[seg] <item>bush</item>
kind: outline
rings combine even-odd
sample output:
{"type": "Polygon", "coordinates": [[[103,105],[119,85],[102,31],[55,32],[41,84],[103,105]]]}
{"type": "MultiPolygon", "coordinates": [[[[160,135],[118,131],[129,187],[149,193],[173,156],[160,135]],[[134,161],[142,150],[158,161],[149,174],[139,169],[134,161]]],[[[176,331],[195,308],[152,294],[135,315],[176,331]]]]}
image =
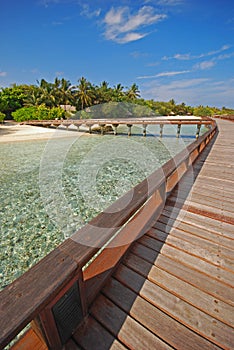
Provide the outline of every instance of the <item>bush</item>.
{"type": "Polygon", "coordinates": [[[66,113],[65,110],[64,110],[59,107],[54,107],[50,109],[49,114],[49,118],[47,119],[57,119],[55,118],[60,119],[66,117],[66,113]]]}
{"type": "Polygon", "coordinates": [[[41,106],[37,106],[25,107],[21,108],[12,113],[13,119],[17,122],[21,122],[31,120],[52,120],[57,118],[58,119],[65,117],[65,111],[62,109],[58,107],[49,108],[44,105],[39,105],[41,106]]]}
{"type": "Polygon", "coordinates": [[[0,112],[0,122],[2,123],[6,115],[4,113],[0,112]]]}

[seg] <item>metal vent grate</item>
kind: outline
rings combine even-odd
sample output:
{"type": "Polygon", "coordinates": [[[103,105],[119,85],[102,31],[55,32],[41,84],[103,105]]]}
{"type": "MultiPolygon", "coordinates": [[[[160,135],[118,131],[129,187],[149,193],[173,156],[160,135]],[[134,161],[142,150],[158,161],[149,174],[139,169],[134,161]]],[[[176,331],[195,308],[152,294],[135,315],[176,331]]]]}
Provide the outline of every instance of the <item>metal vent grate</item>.
{"type": "Polygon", "coordinates": [[[63,297],[53,306],[52,310],[54,317],[62,343],[65,344],[72,334],[82,319],[83,317],[79,290],[77,282],[63,295],[63,297]]]}

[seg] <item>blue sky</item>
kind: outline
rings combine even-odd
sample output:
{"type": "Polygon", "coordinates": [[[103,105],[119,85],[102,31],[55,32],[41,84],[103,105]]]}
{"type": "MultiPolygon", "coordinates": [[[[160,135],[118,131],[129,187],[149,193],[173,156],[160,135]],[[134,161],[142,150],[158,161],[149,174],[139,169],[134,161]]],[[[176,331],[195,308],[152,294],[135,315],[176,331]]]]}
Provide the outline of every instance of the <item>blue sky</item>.
{"type": "Polygon", "coordinates": [[[42,78],[52,82],[56,76],[65,78],[75,84],[82,75],[93,83],[98,84],[105,80],[113,86],[121,83],[127,88],[135,82],[139,87],[142,97],[166,102],[172,98],[178,103],[184,102],[193,106],[201,104],[220,107],[224,106],[234,108],[234,0],[228,0],[104,0],[0,0],[0,87],[8,86],[13,83],[35,84],[42,78]]]}

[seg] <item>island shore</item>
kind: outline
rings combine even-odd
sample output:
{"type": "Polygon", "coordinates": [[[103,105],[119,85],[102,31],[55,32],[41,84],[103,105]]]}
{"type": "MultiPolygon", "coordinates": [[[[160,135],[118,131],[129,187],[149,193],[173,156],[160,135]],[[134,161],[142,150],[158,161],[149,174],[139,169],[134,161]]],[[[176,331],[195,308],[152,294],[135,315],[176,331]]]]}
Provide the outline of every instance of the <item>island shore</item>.
{"type": "MultiPolygon", "coordinates": [[[[84,134],[89,135],[88,131],[88,127],[83,126],[83,130],[78,132],[75,125],[73,131],[71,126],[68,130],[66,127],[60,127],[56,129],[54,128],[49,128],[38,126],[20,124],[13,122],[7,121],[0,125],[0,143],[10,142],[29,141],[49,139],[53,137],[59,138],[79,136],[84,134]]],[[[161,119],[169,120],[178,119],[178,116],[167,116],[159,118],[161,119]]],[[[187,120],[191,119],[191,116],[179,116],[179,120],[187,120]]],[[[192,119],[196,120],[200,120],[202,118],[193,116],[192,119]]],[[[99,125],[93,125],[94,127],[99,125]]]]}
{"type": "Polygon", "coordinates": [[[63,129],[59,129],[47,128],[36,126],[22,125],[14,123],[5,123],[0,126],[0,143],[11,142],[27,141],[40,140],[45,140],[54,137],[58,138],[63,137],[72,137],[84,134],[81,132],[63,129]]]}

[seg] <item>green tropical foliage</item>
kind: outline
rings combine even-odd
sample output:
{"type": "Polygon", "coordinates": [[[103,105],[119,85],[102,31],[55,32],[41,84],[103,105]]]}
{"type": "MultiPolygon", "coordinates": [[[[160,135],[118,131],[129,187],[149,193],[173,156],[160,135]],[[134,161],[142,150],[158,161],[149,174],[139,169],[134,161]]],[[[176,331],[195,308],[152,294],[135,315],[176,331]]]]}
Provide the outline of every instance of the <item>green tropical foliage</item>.
{"type": "Polygon", "coordinates": [[[82,111],[84,108],[92,105],[93,98],[95,97],[94,92],[94,88],[90,82],[88,81],[83,77],[81,77],[78,81],[77,91],[75,93],[75,99],[77,99],[77,103],[76,104],[78,108],[78,110],[80,106],[80,108],[82,111]]]}
{"type": "Polygon", "coordinates": [[[65,117],[65,111],[59,107],[55,107],[49,108],[42,104],[43,105],[37,106],[23,107],[11,113],[13,117],[16,122],[20,122],[30,120],[51,120],[63,118],[65,117]]]}
{"type": "Polygon", "coordinates": [[[23,107],[25,98],[27,97],[27,92],[28,86],[24,85],[16,86],[18,85],[14,85],[11,87],[2,88],[0,92],[0,112],[5,113],[7,117],[10,117],[12,112],[22,107],[23,107]]]}
{"type": "Polygon", "coordinates": [[[4,113],[0,112],[0,122],[2,123],[3,122],[6,115],[4,113]]]}
{"type": "MultiPolygon", "coordinates": [[[[215,107],[203,106],[202,105],[195,107],[188,106],[184,103],[176,104],[175,100],[171,99],[167,102],[163,101],[147,100],[141,98],[138,86],[134,83],[129,87],[125,87],[120,83],[112,87],[106,81],[102,81],[99,85],[94,85],[84,77],[79,78],[77,85],[72,85],[70,81],[63,78],[60,79],[56,77],[53,82],[49,82],[44,79],[39,80],[36,85],[13,85],[9,87],[0,88],[0,112],[5,114],[7,119],[13,117],[21,120],[34,119],[39,119],[38,115],[43,119],[49,119],[54,117],[61,118],[60,114],[68,118],[71,116],[70,107],[74,108],[78,111],[84,111],[80,114],[80,118],[94,118],[94,111],[103,116],[109,113],[109,107],[100,107],[100,104],[111,102],[112,113],[119,113],[117,106],[114,110],[112,105],[118,102],[135,104],[134,111],[128,108],[128,113],[134,115],[144,116],[152,114],[157,115],[189,115],[212,116],[216,114],[234,114],[234,110],[223,107],[219,109],[215,107]],[[30,107],[35,107],[35,109],[24,109],[15,114],[14,112],[24,108],[30,107]],[[61,107],[66,111],[65,116],[63,111],[54,109],[61,107]],[[99,105],[98,109],[93,108],[94,105],[99,105]],[[92,110],[86,110],[92,105],[92,110]]],[[[125,114],[126,110],[120,113],[125,114]]]]}

